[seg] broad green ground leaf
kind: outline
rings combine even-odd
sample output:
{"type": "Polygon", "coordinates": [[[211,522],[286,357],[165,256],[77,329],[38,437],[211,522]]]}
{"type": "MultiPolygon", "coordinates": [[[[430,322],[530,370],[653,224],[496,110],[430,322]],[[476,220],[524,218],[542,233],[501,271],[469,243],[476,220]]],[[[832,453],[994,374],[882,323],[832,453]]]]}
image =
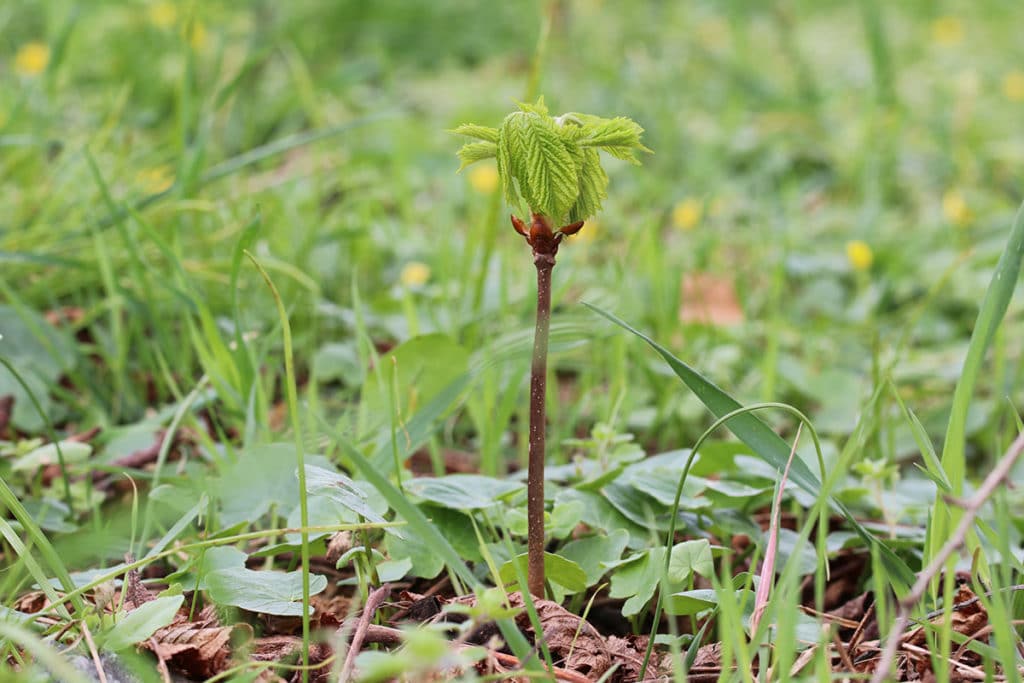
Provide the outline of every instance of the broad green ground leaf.
{"type": "MultiPolygon", "coordinates": [[[[59,463],[57,444],[49,443],[35,449],[13,461],[11,465],[12,471],[28,471],[35,472],[48,465],[59,463]]],[[[60,448],[65,464],[70,465],[84,461],[92,454],[93,449],[90,444],[73,441],[60,441],[60,448]]]]}
{"type": "Polygon", "coordinates": [[[653,596],[657,587],[664,564],[664,548],[657,547],[641,553],[620,566],[614,567],[611,575],[609,595],[614,598],[627,598],[622,609],[622,616],[629,617],[640,613],[653,596]]]}
{"type": "Polygon", "coordinates": [[[171,624],[184,600],[184,595],[160,597],[143,604],[120,618],[104,639],[103,646],[106,650],[116,651],[126,648],[148,639],[158,630],[171,624]]]}
{"type": "MultiPolygon", "coordinates": [[[[347,458],[351,460],[367,480],[400,516],[408,523],[409,531],[431,547],[455,575],[468,586],[475,588],[481,584],[466,565],[457,549],[437,522],[432,523],[428,518],[428,513],[410,502],[403,492],[399,490],[357,449],[349,443],[347,439],[333,430],[328,429],[347,458]]],[[[463,516],[442,508],[434,508],[439,517],[449,513],[463,517],[464,522],[470,521],[463,516]]],[[[464,533],[466,524],[461,527],[464,533]]]]}
{"type": "Polygon", "coordinates": [[[684,591],[672,594],[665,603],[665,610],[667,614],[678,616],[685,616],[694,615],[718,605],[718,597],[714,589],[695,589],[697,590],[684,591]]]}
{"type": "Polygon", "coordinates": [[[391,417],[397,405],[399,425],[407,421],[434,398],[467,372],[470,354],[447,335],[429,334],[408,340],[378,359],[378,371],[367,372],[360,403],[360,436],[367,437],[381,430],[390,434],[391,417]]]}
{"type": "MultiPolygon", "coordinates": [[[[5,357],[17,370],[31,390],[43,411],[52,417],[57,405],[50,399],[50,386],[56,383],[62,375],[70,371],[77,363],[77,348],[69,336],[49,323],[35,311],[0,304],[0,356],[5,357]]],[[[44,429],[45,423],[22,386],[5,367],[0,366],[0,396],[13,395],[15,399],[11,422],[16,427],[28,433],[39,433],[44,429]]]]}
{"type": "Polygon", "coordinates": [[[429,579],[435,578],[444,569],[444,563],[442,557],[431,549],[427,544],[412,534],[407,534],[402,538],[392,535],[385,537],[385,544],[388,556],[393,560],[408,559],[411,563],[408,573],[412,576],[429,579]]]}
{"type": "MultiPolygon", "coordinates": [[[[545,576],[546,580],[563,588],[566,593],[575,593],[586,589],[588,584],[586,574],[579,564],[562,556],[546,552],[544,556],[545,576]]],[[[523,553],[515,558],[504,563],[499,570],[499,577],[506,584],[514,584],[517,580],[517,573],[513,561],[520,565],[521,573],[525,576],[527,572],[527,554],[523,553]]]]}
{"type": "Polygon", "coordinates": [[[587,585],[591,586],[596,584],[608,570],[604,565],[616,562],[620,559],[628,543],[629,535],[625,530],[619,529],[606,534],[598,534],[569,542],[558,551],[561,556],[578,564],[585,573],[587,585]]]}
{"type": "Polygon", "coordinates": [[[479,475],[457,474],[438,478],[424,477],[413,479],[406,484],[406,489],[416,496],[431,503],[456,510],[472,510],[492,507],[497,504],[498,499],[522,488],[523,483],[492,478],[479,475]]]}
{"type": "MultiPolygon", "coordinates": [[[[253,571],[245,568],[233,567],[211,572],[207,577],[208,592],[213,600],[219,604],[231,605],[253,612],[281,616],[302,616],[302,573],[298,571],[287,572],[267,571],[253,571]]],[[[327,585],[327,578],[321,575],[310,574],[310,596],[323,592],[327,585]]]]}
{"type": "Polygon", "coordinates": [[[352,479],[340,473],[312,465],[306,465],[306,483],[309,494],[317,496],[324,496],[352,511],[367,521],[383,523],[387,521],[383,516],[371,507],[367,496],[352,479]]]}
{"type": "Polygon", "coordinates": [[[670,580],[682,582],[688,580],[693,573],[706,577],[710,577],[714,570],[710,543],[705,539],[699,539],[679,543],[673,547],[669,563],[668,576],[670,580]]]}
{"type": "MultiPolygon", "coordinates": [[[[227,527],[242,522],[256,521],[274,506],[282,517],[298,504],[298,483],[295,474],[295,445],[279,443],[252,446],[240,451],[237,461],[226,468],[216,487],[221,503],[221,524],[227,527]]],[[[307,461],[329,468],[326,459],[318,456],[307,456],[307,461]]]]}
{"type": "Polygon", "coordinates": [[[555,501],[577,500],[583,503],[584,507],[581,520],[592,528],[610,533],[617,530],[624,530],[628,535],[628,547],[634,549],[645,548],[648,544],[650,535],[643,525],[633,523],[600,495],[593,492],[574,489],[565,489],[556,493],[555,501]]]}
{"type": "Polygon", "coordinates": [[[185,571],[180,571],[168,576],[168,581],[178,583],[184,590],[196,590],[205,591],[209,587],[207,579],[211,573],[221,570],[244,568],[248,555],[242,551],[230,546],[218,546],[209,549],[197,556],[194,564],[185,571]]]}
{"type": "Polygon", "coordinates": [[[550,515],[546,515],[546,530],[552,537],[560,539],[566,537],[576,528],[580,521],[584,510],[584,504],[580,501],[567,501],[553,505],[550,515]]]}

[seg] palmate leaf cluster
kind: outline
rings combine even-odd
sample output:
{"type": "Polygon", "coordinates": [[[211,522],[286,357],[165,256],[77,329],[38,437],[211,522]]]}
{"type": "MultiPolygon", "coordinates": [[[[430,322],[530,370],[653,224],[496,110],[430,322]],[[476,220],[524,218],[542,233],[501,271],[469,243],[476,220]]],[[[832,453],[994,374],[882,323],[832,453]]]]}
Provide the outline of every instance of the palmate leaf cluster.
{"type": "Polygon", "coordinates": [[[457,153],[462,162],[460,169],[483,159],[496,158],[499,174],[506,199],[515,205],[524,200],[532,212],[544,214],[558,222],[572,222],[584,220],[596,214],[607,194],[608,177],[601,165],[599,150],[634,164],[638,164],[637,151],[650,152],[641,142],[643,128],[627,117],[606,118],[578,113],[567,113],[557,117],[551,116],[542,98],[535,104],[519,104],[519,110],[508,115],[499,128],[470,124],[462,124],[452,132],[479,140],[464,145],[457,153]]]}

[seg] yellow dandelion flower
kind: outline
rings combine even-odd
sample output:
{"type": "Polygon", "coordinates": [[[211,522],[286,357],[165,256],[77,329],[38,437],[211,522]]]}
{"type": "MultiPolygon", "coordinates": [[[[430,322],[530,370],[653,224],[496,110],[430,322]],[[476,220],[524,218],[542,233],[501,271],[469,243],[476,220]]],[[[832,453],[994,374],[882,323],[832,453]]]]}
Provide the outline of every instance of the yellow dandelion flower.
{"type": "Polygon", "coordinates": [[[400,274],[400,280],[403,285],[407,287],[419,287],[425,284],[429,280],[431,273],[430,267],[421,262],[410,262],[404,266],[400,274]]]}
{"type": "Polygon", "coordinates": [[[205,25],[201,22],[196,20],[189,23],[183,30],[183,35],[191,47],[196,50],[201,50],[207,45],[208,35],[205,25]]]}
{"type": "Polygon", "coordinates": [[[873,263],[874,258],[872,249],[867,243],[861,240],[853,240],[846,243],[846,251],[847,259],[850,265],[854,270],[863,272],[869,270],[873,263]]]}
{"type": "Polygon", "coordinates": [[[177,22],[177,8],[173,2],[165,1],[159,1],[150,6],[148,12],[148,16],[150,23],[159,28],[166,29],[173,27],[177,22]]]}
{"type": "Polygon", "coordinates": [[[1019,70],[1015,70],[1010,72],[1004,77],[1002,85],[1002,90],[1005,97],[1011,101],[1016,102],[1024,101],[1024,71],[1019,70]]]}
{"type": "Polygon", "coordinates": [[[483,194],[489,194],[495,191],[498,186],[499,178],[496,167],[493,164],[475,165],[468,174],[468,179],[471,186],[476,192],[483,194]]]}
{"type": "Polygon", "coordinates": [[[958,226],[963,226],[970,222],[972,218],[972,213],[965,199],[960,191],[953,189],[946,192],[942,199],[942,207],[943,213],[947,220],[951,223],[958,226]]]}
{"type": "Polygon", "coordinates": [[[20,74],[26,76],[35,76],[45,71],[50,59],[50,52],[49,48],[45,43],[39,42],[30,42],[20,47],[15,57],[14,68],[20,74]]]}
{"type": "Polygon", "coordinates": [[[703,213],[703,206],[700,200],[693,198],[687,198],[676,204],[672,212],[672,222],[674,226],[685,231],[693,230],[700,223],[703,213]]]}
{"type": "Polygon", "coordinates": [[[951,16],[942,16],[933,21],[931,27],[933,41],[941,46],[951,46],[960,43],[963,39],[964,30],[962,22],[959,18],[951,16]]]}
{"type": "Polygon", "coordinates": [[[164,165],[142,170],[137,177],[139,183],[144,192],[151,194],[159,193],[167,190],[172,186],[174,181],[169,167],[164,165]]]}

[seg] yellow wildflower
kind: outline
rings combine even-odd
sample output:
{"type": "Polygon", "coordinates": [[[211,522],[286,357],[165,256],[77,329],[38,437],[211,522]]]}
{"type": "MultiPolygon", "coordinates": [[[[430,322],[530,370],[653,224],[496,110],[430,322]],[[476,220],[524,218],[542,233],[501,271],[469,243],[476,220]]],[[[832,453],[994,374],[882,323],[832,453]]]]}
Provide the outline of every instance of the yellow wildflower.
{"type": "Polygon", "coordinates": [[[672,212],[672,222],[675,227],[687,231],[694,229],[700,223],[703,212],[703,206],[700,200],[693,198],[687,198],[676,204],[672,212]]]}
{"type": "Polygon", "coordinates": [[[873,263],[874,258],[872,249],[867,243],[861,240],[853,240],[846,243],[846,251],[847,259],[850,265],[854,270],[863,272],[869,270],[873,263]]]}
{"type": "Polygon", "coordinates": [[[1011,101],[1016,102],[1024,101],[1024,71],[1019,70],[1015,70],[1006,74],[1003,80],[1002,88],[1004,96],[1011,101]]]}
{"type": "Polygon", "coordinates": [[[400,274],[400,280],[403,285],[407,287],[419,287],[425,284],[429,280],[431,273],[430,267],[421,262],[413,262],[408,263],[404,266],[400,274]]]}
{"type": "Polygon", "coordinates": [[[940,46],[950,46],[958,44],[962,41],[964,32],[962,23],[959,18],[951,16],[942,16],[933,21],[931,27],[933,40],[940,46]]]}
{"type": "Polygon", "coordinates": [[[972,213],[966,201],[960,191],[952,189],[945,193],[942,199],[942,207],[943,213],[947,220],[957,226],[963,226],[970,222],[972,218],[972,213]]]}
{"type": "Polygon", "coordinates": [[[142,170],[137,177],[142,188],[146,193],[153,194],[162,192],[170,188],[174,183],[169,167],[164,165],[142,170]]]}
{"type": "Polygon", "coordinates": [[[475,165],[468,174],[468,179],[471,186],[475,191],[484,194],[490,194],[497,188],[499,180],[497,169],[493,164],[475,165]]]}
{"type": "Polygon", "coordinates": [[[148,13],[149,21],[155,26],[162,29],[167,29],[173,27],[177,21],[177,9],[174,3],[165,0],[156,2],[149,7],[148,13]]]}
{"type": "Polygon", "coordinates": [[[49,63],[50,55],[49,47],[45,43],[39,42],[30,42],[20,47],[15,57],[14,69],[23,76],[34,76],[38,75],[44,71],[49,63]]]}
{"type": "Polygon", "coordinates": [[[197,20],[192,20],[183,30],[183,35],[193,49],[200,50],[206,46],[208,34],[204,24],[197,20]]]}

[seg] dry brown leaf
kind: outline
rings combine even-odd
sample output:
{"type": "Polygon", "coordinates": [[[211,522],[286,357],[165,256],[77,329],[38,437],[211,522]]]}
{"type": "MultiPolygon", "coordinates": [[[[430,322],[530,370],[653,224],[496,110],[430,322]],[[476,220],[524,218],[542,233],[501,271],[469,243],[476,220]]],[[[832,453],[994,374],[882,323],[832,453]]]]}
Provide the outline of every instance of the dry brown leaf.
{"type": "Polygon", "coordinates": [[[724,327],[743,323],[744,315],[739,302],[733,281],[715,274],[700,272],[692,272],[684,275],[681,284],[681,303],[679,313],[680,322],[687,324],[695,324],[724,327]]]}
{"type": "MultiPolygon", "coordinates": [[[[558,659],[560,667],[577,672],[594,680],[600,678],[611,666],[612,660],[607,643],[597,630],[588,623],[553,601],[535,599],[534,602],[546,642],[553,656],[558,659]]],[[[533,635],[533,630],[525,611],[517,615],[517,624],[524,632],[533,635]]],[[[514,607],[524,607],[521,593],[509,594],[509,602],[514,607]]]]}

